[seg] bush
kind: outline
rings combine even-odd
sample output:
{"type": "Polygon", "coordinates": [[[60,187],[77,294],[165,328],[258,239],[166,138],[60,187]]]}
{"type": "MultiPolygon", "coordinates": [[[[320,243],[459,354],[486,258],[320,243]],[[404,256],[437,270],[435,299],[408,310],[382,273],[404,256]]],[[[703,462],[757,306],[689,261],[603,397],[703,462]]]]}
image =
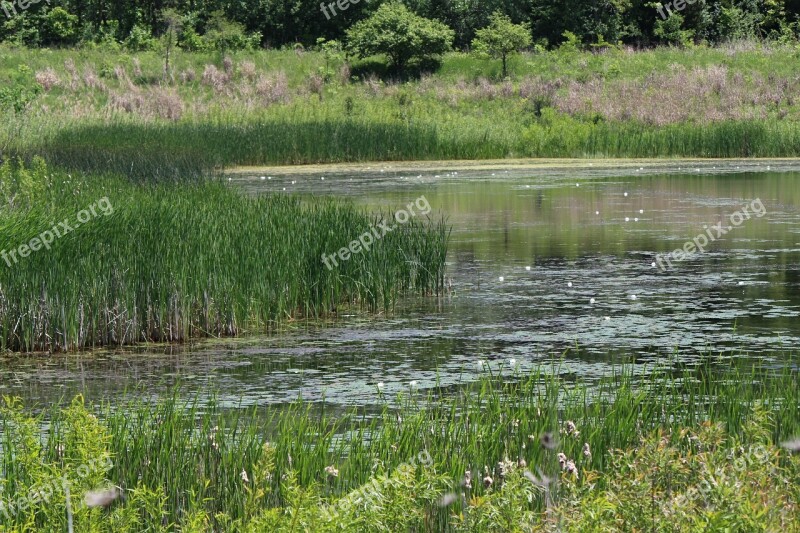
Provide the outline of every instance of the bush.
{"type": "Polygon", "coordinates": [[[257,32],[247,35],[242,24],[228,20],[220,10],[213,13],[209,21],[207,31],[204,37],[210,48],[223,52],[245,50],[252,50],[258,48],[261,42],[261,34],[257,32]]]}
{"type": "Polygon", "coordinates": [[[76,43],[79,35],[78,33],[79,21],[78,17],[72,14],[60,7],[56,7],[48,12],[45,16],[42,32],[42,38],[43,44],[58,45],[71,45],[76,43]]]}
{"type": "Polygon", "coordinates": [[[654,35],[658,38],[665,44],[681,46],[689,46],[694,35],[693,30],[683,30],[682,27],[684,23],[684,16],[673,12],[665,21],[660,19],[655,23],[654,30],[654,35]]]}
{"type": "Polygon", "coordinates": [[[125,48],[131,51],[137,52],[142,51],[150,51],[155,49],[157,45],[157,41],[151,34],[150,30],[146,26],[139,24],[135,24],[124,44],[125,48]]]}

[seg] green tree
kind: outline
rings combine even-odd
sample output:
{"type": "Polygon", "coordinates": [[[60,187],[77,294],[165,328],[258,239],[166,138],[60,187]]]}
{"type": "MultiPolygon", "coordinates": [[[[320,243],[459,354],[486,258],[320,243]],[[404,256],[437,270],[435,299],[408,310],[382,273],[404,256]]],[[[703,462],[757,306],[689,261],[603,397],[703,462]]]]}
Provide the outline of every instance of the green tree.
{"type": "Polygon", "coordinates": [[[684,17],[677,13],[673,13],[665,20],[658,20],[655,24],[654,31],[654,35],[666,44],[681,46],[687,46],[691,44],[691,40],[694,34],[692,30],[683,30],[684,17]]]}
{"type": "Polygon", "coordinates": [[[404,5],[394,0],[380,6],[371,17],[357,23],[347,30],[347,43],[348,51],[361,58],[384,54],[398,71],[402,71],[412,59],[423,59],[442,54],[450,49],[455,35],[452,29],[440,22],[415,15],[404,5]]]}
{"type": "Polygon", "coordinates": [[[204,37],[210,43],[212,48],[224,53],[230,51],[236,51],[256,48],[260,45],[261,39],[261,34],[257,32],[248,35],[244,26],[240,23],[228,20],[223,12],[219,10],[212,13],[207,25],[207,30],[204,37]]]}
{"type": "Polygon", "coordinates": [[[161,19],[165,26],[164,32],[161,38],[164,52],[165,65],[164,66],[164,78],[172,78],[170,67],[170,60],[174,49],[177,45],[180,32],[181,32],[183,21],[181,14],[173,9],[166,9],[161,14],[161,19]]]}
{"type": "Polygon", "coordinates": [[[43,43],[53,45],[68,45],[73,44],[77,41],[78,35],[78,17],[72,14],[60,7],[55,7],[45,14],[42,35],[43,43]]]}
{"type": "Polygon", "coordinates": [[[507,60],[508,56],[517,52],[523,48],[530,46],[532,41],[530,26],[526,24],[513,24],[510,18],[498,10],[491,16],[489,27],[478,30],[472,44],[475,51],[493,58],[502,60],[502,74],[504,79],[507,75],[507,60]]]}

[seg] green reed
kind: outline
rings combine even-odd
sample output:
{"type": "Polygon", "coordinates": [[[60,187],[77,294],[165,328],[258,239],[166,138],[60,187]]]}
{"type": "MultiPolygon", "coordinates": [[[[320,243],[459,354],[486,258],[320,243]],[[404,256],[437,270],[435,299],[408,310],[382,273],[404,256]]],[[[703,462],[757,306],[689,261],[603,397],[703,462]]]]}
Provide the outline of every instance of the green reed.
{"type": "Polygon", "coordinates": [[[198,336],[224,336],[269,331],[287,320],[333,316],[339,308],[361,308],[373,312],[389,311],[402,293],[437,294],[443,290],[444,262],[448,236],[443,223],[415,218],[376,242],[369,252],[357,254],[329,271],[321,258],[346,246],[376,223],[378,217],[334,200],[316,200],[307,205],[290,195],[244,196],[223,182],[129,184],[119,179],[67,175],[50,171],[40,163],[31,171],[7,164],[0,169],[0,178],[8,205],[0,214],[0,251],[15,249],[63,220],[75,221],[78,213],[104,197],[111,208],[62,237],[45,249],[0,264],[0,349],[17,351],[62,350],[150,341],[179,342],[198,336]]]}
{"type": "MultiPolygon", "coordinates": [[[[158,401],[134,400],[89,409],[99,414],[99,422],[81,411],[82,399],[64,411],[54,408],[44,413],[53,434],[31,462],[14,461],[38,446],[38,423],[16,402],[2,410],[3,485],[22,490],[45,464],[59,471],[87,458],[88,448],[95,454],[109,452],[114,464],[105,474],[108,481],[124,489],[128,497],[115,506],[114,514],[131,508],[147,516],[145,526],[161,515],[166,524],[185,524],[201,514],[210,528],[236,528],[273,509],[285,517],[297,511],[299,493],[330,503],[383,474],[391,475],[426,451],[437,474],[436,491],[456,490],[468,470],[473,472],[472,497],[482,497],[492,492],[480,482],[486,470],[498,480],[497,462],[525,460],[529,469],[557,477],[556,453],[561,452],[578,463],[582,471],[610,469],[610,450],[636,446],[644,436],[660,429],[666,441],[682,449],[692,444],[684,438],[686,429],[710,422],[719,424],[737,442],[779,442],[800,432],[800,389],[791,360],[782,366],[759,365],[744,367],[732,361],[708,359],[706,363],[685,368],[618,366],[610,376],[598,381],[562,376],[557,364],[525,372],[510,368],[486,370],[477,382],[448,390],[434,389],[424,395],[413,389],[390,400],[375,390],[381,412],[371,415],[360,409],[333,416],[324,405],[297,403],[288,406],[241,409],[224,408],[217,400],[183,400],[176,394],[158,401]],[[77,422],[93,427],[82,442],[75,440],[77,422]],[[155,511],[140,500],[144,495],[158,495],[155,511]],[[581,455],[585,442],[594,450],[591,458],[581,455]],[[540,438],[550,433],[552,445],[544,446],[540,438]],[[566,432],[568,420],[574,424],[578,434],[566,432]],[[339,472],[335,477],[325,472],[329,465],[339,472]]],[[[428,530],[448,530],[448,509],[429,508],[428,530]]],[[[543,509],[542,495],[524,505],[531,510],[543,509]]],[[[49,520],[63,521],[63,515],[43,511],[49,520]]],[[[110,515],[94,516],[99,526],[110,515]]]]}

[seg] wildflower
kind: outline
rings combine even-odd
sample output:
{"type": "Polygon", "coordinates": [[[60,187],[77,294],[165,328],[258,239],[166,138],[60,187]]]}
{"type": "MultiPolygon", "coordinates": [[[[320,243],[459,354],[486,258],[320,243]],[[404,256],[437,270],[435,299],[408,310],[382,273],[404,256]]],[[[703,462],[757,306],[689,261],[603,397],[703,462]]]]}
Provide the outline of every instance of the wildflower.
{"type": "Polygon", "coordinates": [[[484,369],[486,364],[484,361],[480,360],[477,362],[477,366],[478,370],[482,370],[484,369]]]}
{"type": "Polygon", "coordinates": [[[567,462],[564,468],[568,474],[574,475],[577,480],[578,477],[578,471],[576,466],[574,462],[572,461],[567,461],[567,462]]]}
{"type": "Polygon", "coordinates": [[[119,492],[116,487],[111,487],[113,488],[103,490],[91,491],[87,492],[84,497],[84,501],[87,507],[93,508],[94,507],[108,507],[113,501],[119,497],[119,492]]]}
{"type": "Polygon", "coordinates": [[[509,472],[513,469],[514,463],[507,458],[497,464],[497,470],[499,473],[501,479],[504,479],[509,472]]]}
{"type": "Polygon", "coordinates": [[[518,460],[517,464],[519,468],[525,468],[527,465],[526,460],[525,462],[524,458],[520,457],[518,460]]]}
{"type": "Polygon", "coordinates": [[[516,359],[512,358],[509,361],[509,366],[513,366],[512,367],[516,365],[516,359]]]}
{"type": "Polygon", "coordinates": [[[574,422],[570,420],[566,422],[565,427],[566,425],[564,432],[568,435],[576,437],[578,437],[580,433],[577,429],[577,428],[574,422]]]}
{"type": "Polygon", "coordinates": [[[381,390],[384,388],[384,384],[383,382],[379,382],[378,384],[377,382],[377,387],[380,391],[381,390]]]}
{"type": "Polygon", "coordinates": [[[411,388],[412,387],[415,387],[417,385],[417,381],[416,380],[412,380],[410,383],[411,388]]]}
{"type": "Polygon", "coordinates": [[[470,470],[466,470],[465,473],[463,484],[464,487],[468,489],[472,489],[471,478],[472,480],[471,472],[470,470]]]}
{"type": "Polygon", "coordinates": [[[245,470],[243,469],[240,475],[243,482],[245,483],[249,483],[249,479],[247,474],[245,470]]]}
{"type": "Polygon", "coordinates": [[[334,466],[330,465],[331,466],[326,466],[324,470],[327,475],[332,478],[340,476],[339,475],[339,471],[334,466]]]}
{"type": "Polygon", "coordinates": [[[591,452],[589,443],[584,443],[582,454],[588,459],[586,460],[591,460],[592,453],[591,452]]]}
{"type": "Polygon", "coordinates": [[[488,473],[488,467],[487,470],[485,477],[483,478],[483,482],[485,487],[488,488],[493,484],[493,480],[488,473]]]}
{"type": "Polygon", "coordinates": [[[566,468],[567,460],[567,458],[565,454],[560,452],[557,456],[558,460],[559,463],[562,469],[562,470],[566,468]]]}

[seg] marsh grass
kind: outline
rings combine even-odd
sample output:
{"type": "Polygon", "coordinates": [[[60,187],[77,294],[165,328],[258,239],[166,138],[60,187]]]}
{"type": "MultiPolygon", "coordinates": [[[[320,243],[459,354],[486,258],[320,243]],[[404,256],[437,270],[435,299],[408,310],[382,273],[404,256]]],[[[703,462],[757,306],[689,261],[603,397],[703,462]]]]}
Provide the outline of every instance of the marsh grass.
{"type": "Polygon", "coordinates": [[[16,351],[63,351],[87,347],[145,342],[181,342],[197,336],[230,336],[248,332],[270,332],[283,321],[336,315],[338,308],[360,308],[372,312],[390,312],[401,293],[441,294],[448,235],[443,222],[414,219],[376,243],[368,253],[357,254],[331,271],[322,262],[323,254],[334,253],[374,225],[380,216],[358,210],[352,205],[325,199],[304,204],[296,197],[285,195],[246,196],[217,180],[132,184],[117,178],[89,177],[56,172],[39,162],[31,169],[8,163],[0,168],[4,207],[0,213],[0,250],[13,250],[64,219],[74,221],[77,213],[101,198],[107,198],[114,212],[97,218],[56,240],[50,250],[42,249],[12,264],[0,263],[0,349],[16,351]]]}
{"type": "Polygon", "coordinates": [[[796,60],[797,51],[787,47],[741,49],[703,49],[636,51],[616,48],[603,53],[551,52],[516,57],[511,79],[497,80],[494,63],[462,54],[448,55],[439,71],[411,80],[382,79],[370,72],[354,79],[320,73],[322,68],[347,70],[348,64],[325,65],[323,54],[264,50],[227,59],[208,54],[178,54],[175,79],[165,81],[156,54],[131,55],[82,50],[32,51],[0,48],[0,79],[31,94],[37,86],[43,91],[20,111],[1,110],[0,155],[46,156],[50,162],[69,169],[122,172],[139,178],[158,179],[193,176],[227,166],[387,160],[472,159],[515,157],[786,157],[800,156],[798,82],[787,65],[796,60]]]}
{"type": "MultiPolygon", "coordinates": [[[[140,517],[139,527],[191,530],[292,531],[297,521],[314,530],[361,531],[397,527],[429,531],[457,530],[496,531],[514,523],[530,523],[532,529],[543,530],[560,524],[570,531],[630,519],[642,524],[750,523],[760,515],[773,526],[798,517],[796,478],[800,465],[774,445],[800,432],[797,373],[790,365],[741,367],[732,361],[710,362],[677,370],[621,366],[597,383],[560,375],[558,366],[542,367],[529,373],[487,371],[479,382],[454,389],[405,394],[383,402],[383,411],[376,416],[357,410],[333,417],[324,406],[299,402],[282,407],[231,409],[214,400],[182,400],[178,393],[153,403],[144,399],[84,408],[80,398],[67,411],[53,408],[34,418],[16,401],[2,410],[3,485],[19,493],[43,472],[61,472],[69,463],[63,457],[87,458],[108,451],[114,465],[104,475],[128,494],[108,511],[85,517],[103,531],[130,514],[140,517]],[[727,468],[724,488],[699,498],[693,493],[719,468],[727,468]],[[745,470],[730,471],[731,462],[757,444],[768,451],[758,462],[748,458],[745,470]],[[78,420],[93,420],[91,410],[100,417],[81,441],[63,437],[76,434],[78,420]],[[43,442],[38,430],[46,418],[54,436],[43,442]],[[575,474],[561,470],[557,455],[575,464],[575,474]],[[553,480],[544,487],[527,479],[544,475],[553,480]],[[681,494],[692,498],[677,507],[671,503],[681,494]],[[785,508],[764,508],[770,497],[785,508]],[[441,496],[455,494],[444,507],[437,504],[441,496]],[[730,509],[721,515],[713,510],[723,502],[730,509]],[[470,488],[463,485],[466,471],[473,473],[470,488]],[[349,505],[355,494],[361,494],[362,505],[349,505]],[[430,462],[419,461],[421,451],[429,453],[430,462]],[[658,494],[658,506],[652,507],[652,494],[658,494]],[[549,446],[541,438],[549,433],[549,446]]],[[[38,524],[63,525],[64,514],[34,506],[30,516],[38,524]]]]}

